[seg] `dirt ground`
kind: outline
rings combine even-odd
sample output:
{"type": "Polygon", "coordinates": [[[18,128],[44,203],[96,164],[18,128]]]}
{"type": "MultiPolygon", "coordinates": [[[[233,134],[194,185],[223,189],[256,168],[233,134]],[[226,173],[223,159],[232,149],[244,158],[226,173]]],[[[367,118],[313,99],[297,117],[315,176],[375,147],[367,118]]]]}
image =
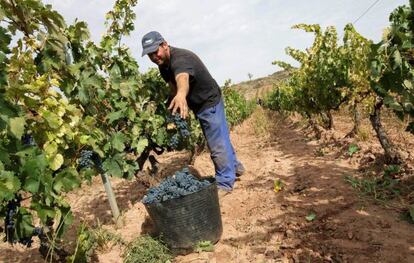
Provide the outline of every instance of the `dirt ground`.
{"type": "MultiPolygon", "coordinates": [[[[345,181],[344,176],[359,176],[361,172],[361,159],[371,154],[375,157],[380,150],[378,145],[371,146],[369,141],[360,146],[362,150],[353,159],[341,154],[338,147],[330,148],[321,141],[315,141],[308,137],[298,122],[275,115],[268,117],[264,111],[259,111],[241,125],[233,129],[231,135],[238,157],[244,165],[247,171],[236,184],[234,191],[220,201],[224,229],[221,239],[215,246],[214,252],[202,252],[176,257],[176,262],[219,262],[383,262],[414,262],[414,226],[401,218],[400,211],[391,205],[378,205],[369,199],[362,197],[345,181]],[[282,191],[274,192],[274,180],[283,182],[282,191]],[[307,217],[313,214],[316,218],[307,217]]],[[[112,223],[111,214],[102,183],[99,178],[94,178],[92,185],[86,185],[68,196],[75,215],[75,223],[68,233],[66,239],[73,244],[77,226],[82,222],[96,225],[98,218],[101,225],[121,235],[125,240],[129,241],[145,232],[147,213],[141,201],[148,185],[138,181],[112,180],[118,203],[122,212],[121,222],[117,227],[112,223]]],[[[30,250],[1,244],[0,249],[0,262],[43,262],[37,250],[37,243],[30,250]]],[[[188,153],[167,153],[159,158],[162,169],[159,176],[165,176],[181,167],[188,159],[188,153]]],[[[120,247],[115,246],[104,251],[99,251],[96,256],[96,262],[122,262],[120,247]]],[[[214,170],[208,154],[204,152],[197,158],[194,166],[204,176],[212,175],[214,170]]],[[[346,134],[347,121],[339,118],[335,128],[344,133],[334,133],[338,138],[346,134]]]]}

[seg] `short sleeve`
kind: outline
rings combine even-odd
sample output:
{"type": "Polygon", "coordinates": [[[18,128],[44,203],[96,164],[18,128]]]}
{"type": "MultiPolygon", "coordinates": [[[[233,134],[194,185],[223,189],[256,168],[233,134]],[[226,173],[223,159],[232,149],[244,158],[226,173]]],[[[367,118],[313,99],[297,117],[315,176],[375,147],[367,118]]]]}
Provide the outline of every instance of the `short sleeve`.
{"type": "Polygon", "coordinates": [[[177,59],[172,63],[172,67],[173,75],[176,76],[181,73],[188,73],[189,75],[194,77],[194,63],[192,58],[188,56],[184,56],[177,59]]]}

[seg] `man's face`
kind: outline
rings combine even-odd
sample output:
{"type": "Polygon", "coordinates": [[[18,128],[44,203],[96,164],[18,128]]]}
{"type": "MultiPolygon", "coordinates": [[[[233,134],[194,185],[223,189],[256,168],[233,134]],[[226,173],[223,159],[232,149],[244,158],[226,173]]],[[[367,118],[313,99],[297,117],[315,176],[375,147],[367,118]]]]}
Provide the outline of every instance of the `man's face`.
{"type": "Polygon", "coordinates": [[[163,65],[167,65],[169,61],[169,53],[168,44],[165,42],[159,46],[159,47],[157,51],[148,54],[148,55],[151,61],[156,64],[160,66],[163,65]]]}

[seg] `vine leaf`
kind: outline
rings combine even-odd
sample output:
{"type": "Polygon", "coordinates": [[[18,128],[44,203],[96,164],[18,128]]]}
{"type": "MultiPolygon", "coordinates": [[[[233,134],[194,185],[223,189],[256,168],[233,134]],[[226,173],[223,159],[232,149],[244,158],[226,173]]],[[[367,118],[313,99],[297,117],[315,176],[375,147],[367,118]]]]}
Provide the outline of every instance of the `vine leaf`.
{"type": "Polygon", "coordinates": [[[122,152],[125,148],[125,143],[126,139],[125,135],[120,132],[114,134],[111,140],[111,144],[113,148],[120,152],[122,152]]]}
{"type": "Polygon", "coordinates": [[[113,112],[109,114],[108,115],[109,124],[111,124],[115,121],[123,117],[124,117],[124,110],[120,110],[120,111],[113,112]]]}
{"type": "Polygon", "coordinates": [[[137,149],[136,150],[138,154],[141,154],[149,144],[148,139],[144,138],[143,138],[141,139],[137,142],[132,144],[132,146],[137,149]]]}
{"type": "Polygon", "coordinates": [[[32,236],[33,231],[34,227],[32,223],[32,216],[30,212],[26,209],[22,207],[19,208],[19,213],[17,214],[16,225],[16,231],[19,237],[28,237],[32,236]]]}
{"type": "Polygon", "coordinates": [[[56,154],[49,163],[50,168],[54,171],[58,170],[62,165],[64,163],[64,159],[62,155],[60,154],[56,154]]]}
{"type": "Polygon", "coordinates": [[[9,121],[10,126],[10,130],[11,134],[15,136],[16,138],[20,139],[24,133],[25,122],[25,118],[23,117],[17,117],[15,118],[11,118],[9,121]]]}
{"type": "Polygon", "coordinates": [[[66,169],[61,172],[57,174],[54,181],[53,188],[57,193],[64,191],[64,192],[68,192],[78,187],[81,183],[79,179],[76,171],[72,168],[70,169],[66,169]]]}
{"type": "Polygon", "coordinates": [[[31,176],[25,179],[25,183],[24,184],[23,189],[31,193],[37,193],[39,189],[40,184],[40,180],[38,176],[38,175],[34,176],[31,176]]]}
{"type": "Polygon", "coordinates": [[[20,189],[21,185],[21,184],[17,177],[15,177],[13,172],[7,171],[0,171],[0,201],[6,200],[6,201],[10,200],[14,198],[14,193],[18,191],[20,189]]]}
{"type": "Polygon", "coordinates": [[[37,211],[37,215],[38,215],[41,221],[41,222],[46,223],[48,218],[54,218],[55,216],[55,211],[53,208],[40,203],[34,202],[31,206],[33,209],[37,211]]]}
{"type": "MultiPolygon", "coordinates": [[[[122,177],[122,174],[123,176],[122,170],[118,162],[117,161],[117,156],[112,157],[114,158],[108,159],[103,163],[103,165],[104,169],[111,175],[117,177],[122,177]]],[[[120,159],[119,161],[121,161],[120,159]]]]}

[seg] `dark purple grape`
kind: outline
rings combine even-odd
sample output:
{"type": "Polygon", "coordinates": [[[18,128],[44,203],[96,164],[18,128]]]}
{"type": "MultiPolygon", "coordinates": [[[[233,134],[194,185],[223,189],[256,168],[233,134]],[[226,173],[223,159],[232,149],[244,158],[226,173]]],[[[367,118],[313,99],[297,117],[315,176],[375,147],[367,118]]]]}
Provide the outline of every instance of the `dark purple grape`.
{"type": "Polygon", "coordinates": [[[174,123],[176,127],[176,133],[171,137],[169,143],[168,141],[168,146],[172,148],[173,149],[179,149],[182,144],[184,143],[186,138],[190,137],[191,134],[189,126],[186,120],[180,117],[178,113],[174,115],[167,116],[167,123],[174,123]]]}
{"type": "Polygon", "coordinates": [[[145,204],[160,202],[185,196],[192,193],[197,192],[207,187],[211,184],[208,180],[200,181],[192,175],[190,173],[187,167],[181,170],[176,172],[174,176],[168,177],[157,186],[149,189],[147,195],[143,198],[142,202],[145,204]]]}

